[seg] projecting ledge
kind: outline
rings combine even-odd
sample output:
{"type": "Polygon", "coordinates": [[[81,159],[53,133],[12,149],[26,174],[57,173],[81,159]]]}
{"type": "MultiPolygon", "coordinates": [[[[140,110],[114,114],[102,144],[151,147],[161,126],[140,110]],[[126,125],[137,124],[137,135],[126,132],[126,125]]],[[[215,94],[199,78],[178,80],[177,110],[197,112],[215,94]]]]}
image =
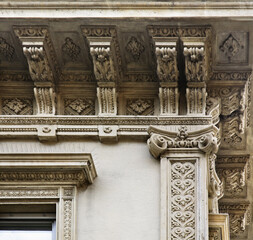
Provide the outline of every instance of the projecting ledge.
{"type": "Polygon", "coordinates": [[[13,184],[20,184],[24,185],[25,183],[32,184],[40,184],[44,185],[49,184],[69,184],[78,186],[87,183],[93,183],[93,182],[97,175],[94,163],[91,154],[77,153],[16,153],[12,154],[0,154],[0,185],[13,184]]]}

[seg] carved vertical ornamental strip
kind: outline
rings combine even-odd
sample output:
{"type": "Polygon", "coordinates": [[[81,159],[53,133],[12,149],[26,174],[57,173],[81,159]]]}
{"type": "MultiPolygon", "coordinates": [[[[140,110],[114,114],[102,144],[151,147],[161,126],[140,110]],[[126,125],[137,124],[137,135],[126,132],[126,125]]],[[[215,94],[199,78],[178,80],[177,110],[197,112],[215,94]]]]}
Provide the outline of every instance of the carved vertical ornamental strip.
{"type": "Polygon", "coordinates": [[[117,104],[116,93],[116,89],[113,87],[98,87],[97,89],[97,93],[99,109],[99,115],[116,115],[117,113],[117,104]]]}
{"type": "Polygon", "coordinates": [[[169,235],[171,240],[185,239],[190,240],[195,240],[196,238],[195,223],[196,225],[196,203],[195,199],[196,195],[196,172],[195,161],[183,161],[171,160],[169,166],[170,164],[169,172],[171,172],[171,179],[170,206],[169,206],[171,218],[170,226],[167,228],[171,231],[169,235]]]}
{"type": "Polygon", "coordinates": [[[160,109],[160,114],[162,115],[166,115],[170,114],[175,115],[173,114],[178,114],[178,109],[179,105],[178,103],[179,97],[178,88],[174,87],[166,88],[168,87],[162,87],[164,88],[159,88],[160,109]]]}

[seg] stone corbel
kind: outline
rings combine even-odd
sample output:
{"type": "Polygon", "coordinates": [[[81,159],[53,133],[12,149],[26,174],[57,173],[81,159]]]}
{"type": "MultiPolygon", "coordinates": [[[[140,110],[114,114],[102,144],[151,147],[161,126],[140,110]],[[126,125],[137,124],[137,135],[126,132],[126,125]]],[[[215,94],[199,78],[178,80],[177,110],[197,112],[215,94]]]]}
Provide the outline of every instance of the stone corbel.
{"type": "Polygon", "coordinates": [[[49,36],[48,29],[41,27],[17,27],[13,29],[15,33],[18,37],[22,44],[24,54],[27,60],[29,68],[30,75],[35,85],[34,91],[37,108],[37,115],[55,115],[55,100],[54,87],[55,79],[58,73],[56,60],[53,48],[49,36]]]}
{"type": "Polygon", "coordinates": [[[179,127],[177,132],[165,130],[154,127],[150,127],[148,131],[150,138],[148,142],[149,149],[151,153],[155,158],[159,158],[161,162],[161,240],[174,239],[208,239],[208,204],[211,213],[218,213],[218,200],[222,195],[222,187],[221,182],[218,177],[215,170],[215,159],[218,146],[216,137],[218,130],[213,124],[194,131],[187,131],[187,127],[179,127]],[[203,182],[209,182],[209,185],[201,184],[203,182]],[[209,194],[209,200],[207,197],[209,194]]]}
{"type": "Polygon", "coordinates": [[[206,111],[206,82],[208,78],[208,75],[206,59],[206,48],[204,39],[199,39],[193,38],[189,39],[185,38],[187,39],[182,39],[184,47],[183,52],[185,59],[185,72],[187,84],[186,94],[187,104],[187,114],[194,114],[205,115],[206,111]]]}
{"type": "Polygon", "coordinates": [[[218,156],[218,158],[216,164],[216,169],[220,179],[222,180],[224,187],[224,195],[223,199],[226,198],[235,198],[246,197],[247,195],[246,185],[250,175],[249,160],[249,155],[234,155],[230,156],[218,156]]]}
{"type": "Polygon", "coordinates": [[[112,37],[87,37],[89,43],[90,49],[90,53],[92,57],[94,70],[94,74],[98,84],[97,93],[99,109],[99,115],[102,116],[104,115],[109,116],[113,116],[117,114],[117,109],[116,86],[116,82],[118,74],[117,74],[112,49],[112,37]]]}
{"type": "Polygon", "coordinates": [[[178,83],[179,73],[177,65],[177,52],[176,48],[177,38],[153,38],[155,45],[155,50],[157,65],[157,73],[160,84],[159,92],[160,106],[160,115],[177,115],[179,106],[179,98],[178,83]]]}
{"type": "Polygon", "coordinates": [[[209,214],[209,240],[230,240],[229,227],[229,218],[228,214],[209,214]]]}
{"type": "Polygon", "coordinates": [[[250,203],[248,202],[242,201],[238,201],[238,203],[224,202],[220,202],[219,205],[220,212],[224,213],[228,213],[229,215],[230,234],[231,238],[233,238],[238,239],[238,235],[239,236],[245,232],[247,226],[249,225],[251,216],[250,209],[250,203]]]}

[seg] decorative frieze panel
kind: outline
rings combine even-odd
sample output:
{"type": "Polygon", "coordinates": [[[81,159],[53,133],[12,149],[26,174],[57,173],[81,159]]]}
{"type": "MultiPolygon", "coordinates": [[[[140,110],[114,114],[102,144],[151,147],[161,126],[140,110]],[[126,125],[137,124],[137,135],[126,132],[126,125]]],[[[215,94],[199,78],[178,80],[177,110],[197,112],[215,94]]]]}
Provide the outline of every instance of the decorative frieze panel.
{"type": "Polygon", "coordinates": [[[33,100],[29,98],[2,98],[2,114],[5,115],[32,115],[33,113],[33,100]]]}
{"type": "Polygon", "coordinates": [[[219,204],[219,208],[220,212],[229,214],[230,235],[232,239],[239,239],[236,237],[238,237],[246,231],[246,227],[249,225],[251,217],[250,208],[250,206],[249,202],[245,202],[239,201],[237,203],[225,202],[220,202],[219,204]]]}
{"type": "Polygon", "coordinates": [[[235,155],[231,156],[218,156],[218,158],[216,164],[217,173],[222,181],[224,186],[224,197],[222,198],[235,198],[246,197],[247,195],[247,180],[248,180],[250,176],[249,155],[235,155]]]}
{"type": "Polygon", "coordinates": [[[67,115],[95,115],[95,103],[94,99],[83,98],[79,98],[73,99],[66,98],[65,100],[64,98],[64,114],[67,115]]]}
{"type": "Polygon", "coordinates": [[[154,115],[154,99],[138,98],[130,98],[132,99],[127,99],[127,103],[126,110],[127,110],[126,114],[129,115],[154,115]]]}

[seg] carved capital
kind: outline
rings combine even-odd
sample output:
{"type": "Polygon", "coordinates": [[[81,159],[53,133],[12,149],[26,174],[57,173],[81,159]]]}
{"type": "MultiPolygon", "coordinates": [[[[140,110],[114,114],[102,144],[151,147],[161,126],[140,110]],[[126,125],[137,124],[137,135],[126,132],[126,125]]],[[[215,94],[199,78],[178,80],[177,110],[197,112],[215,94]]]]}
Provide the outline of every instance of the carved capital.
{"type": "Polygon", "coordinates": [[[179,148],[188,149],[198,149],[204,152],[209,154],[217,152],[218,148],[217,140],[216,135],[218,131],[217,127],[211,126],[201,131],[195,132],[188,132],[186,127],[180,127],[177,133],[175,132],[164,131],[154,127],[149,127],[148,131],[151,136],[148,142],[149,149],[152,155],[156,158],[160,157],[164,153],[170,149],[175,149],[179,148]]]}

